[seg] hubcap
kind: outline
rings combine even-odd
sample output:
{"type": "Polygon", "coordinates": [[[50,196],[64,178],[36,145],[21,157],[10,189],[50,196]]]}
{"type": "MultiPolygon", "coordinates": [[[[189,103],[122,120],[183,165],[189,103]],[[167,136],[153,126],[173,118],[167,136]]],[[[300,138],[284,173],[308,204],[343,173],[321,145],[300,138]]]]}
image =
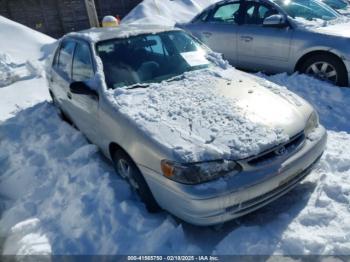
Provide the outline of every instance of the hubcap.
{"type": "Polygon", "coordinates": [[[117,170],[118,172],[123,178],[128,180],[130,184],[133,188],[133,189],[137,190],[139,188],[138,185],[134,179],[132,175],[132,171],[131,167],[127,161],[123,159],[119,159],[117,163],[117,170]]]}
{"type": "Polygon", "coordinates": [[[338,75],[336,70],[333,65],[330,64],[326,62],[315,62],[307,68],[306,73],[307,74],[314,76],[317,78],[334,83],[336,83],[338,79],[338,75]]]}

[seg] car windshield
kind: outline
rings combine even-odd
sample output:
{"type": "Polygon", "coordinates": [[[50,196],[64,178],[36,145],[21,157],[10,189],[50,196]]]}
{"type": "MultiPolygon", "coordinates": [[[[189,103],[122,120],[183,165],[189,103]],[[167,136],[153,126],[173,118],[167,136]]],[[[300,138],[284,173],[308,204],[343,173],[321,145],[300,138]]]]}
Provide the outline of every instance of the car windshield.
{"type": "Polygon", "coordinates": [[[326,21],[335,19],[341,16],[334,10],[332,8],[321,2],[312,0],[275,0],[274,2],[279,5],[283,9],[284,9],[287,14],[293,18],[301,17],[307,20],[321,19],[326,21]]]}
{"type": "Polygon", "coordinates": [[[183,31],[170,31],[153,34],[146,34],[120,39],[116,39],[100,42],[96,45],[97,52],[103,63],[106,82],[108,88],[116,89],[114,88],[146,87],[148,83],[160,82],[182,74],[187,71],[191,71],[208,67],[210,63],[206,58],[207,50],[204,46],[183,31]]]}
{"type": "Polygon", "coordinates": [[[346,9],[348,5],[348,3],[342,0],[322,0],[324,3],[335,9],[346,9]]]}

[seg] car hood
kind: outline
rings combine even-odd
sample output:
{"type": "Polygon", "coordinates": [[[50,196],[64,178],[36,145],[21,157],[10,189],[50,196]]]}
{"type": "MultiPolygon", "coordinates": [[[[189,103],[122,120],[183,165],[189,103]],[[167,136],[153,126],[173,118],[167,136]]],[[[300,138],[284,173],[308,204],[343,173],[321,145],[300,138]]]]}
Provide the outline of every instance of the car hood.
{"type": "Polygon", "coordinates": [[[342,23],[315,28],[315,32],[316,31],[323,34],[338,36],[345,37],[349,38],[350,36],[350,29],[349,31],[350,26],[350,22],[346,22],[348,23],[342,23]]]}
{"type": "Polygon", "coordinates": [[[253,77],[234,69],[218,71],[208,69],[185,73],[181,79],[152,85],[145,89],[124,90],[120,89],[110,92],[109,96],[118,110],[124,114],[148,137],[171,153],[172,159],[189,162],[204,161],[222,158],[235,160],[250,157],[279,144],[286,142],[291,137],[303,130],[312,109],[305,101],[292,93],[282,88],[265,88],[253,77]]]}

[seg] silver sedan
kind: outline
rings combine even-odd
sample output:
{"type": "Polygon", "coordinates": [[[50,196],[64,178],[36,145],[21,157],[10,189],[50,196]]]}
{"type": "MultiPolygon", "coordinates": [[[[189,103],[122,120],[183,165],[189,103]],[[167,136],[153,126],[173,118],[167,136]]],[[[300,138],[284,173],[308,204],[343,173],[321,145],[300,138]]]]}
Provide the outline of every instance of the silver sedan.
{"type": "Polygon", "coordinates": [[[350,74],[350,36],[349,25],[346,18],[322,2],[313,0],[262,0],[252,1],[226,0],[213,5],[194,18],[190,23],[177,25],[187,30],[215,51],[224,54],[225,58],[229,60],[231,64],[239,68],[255,71],[263,71],[269,73],[287,72],[292,73],[296,71],[303,72],[334,83],[340,86],[347,86],[350,74]]]}
{"type": "Polygon", "coordinates": [[[116,29],[94,29],[68,35],[61,40],[48,69],[49,90],[54,103],[64,117],[74,123],[77,128],[111,160],[118,174],[127,180],[151,212],[161,208],[188,222],[199,225],[207,225],[219,223],[241,216],[259,208],[288,192],[309,173],[322,154],[326,144],[326,131],[319,123],[317,114],[311,105],[301,98],[283,89],[265,87],[259,78],[234,69],[190,35],[179,29],[141,26],[131,27],[122,26],[116,29]]]}

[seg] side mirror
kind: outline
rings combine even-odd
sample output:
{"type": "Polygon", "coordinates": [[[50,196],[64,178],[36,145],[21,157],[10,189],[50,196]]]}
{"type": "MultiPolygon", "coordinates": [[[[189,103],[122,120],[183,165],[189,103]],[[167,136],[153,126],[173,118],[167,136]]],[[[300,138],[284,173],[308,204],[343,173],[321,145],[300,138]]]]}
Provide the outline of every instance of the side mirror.
{"type": "Polygon", "coordinates": [[[98,97],[98,95],[97,91],[91,89],[86,83],[82,82],[78,81],[80,82],[72,82],[70,85],[70,92],[74,94],[85,95],[93,96],[98,97]]]}
{"type": "Polygon", "coordinates": [[[286,17],[280,14],[275,14],[265,18],[263,22],[263,26],[268,27],[286,27],[287,25],[286,17]]]}

